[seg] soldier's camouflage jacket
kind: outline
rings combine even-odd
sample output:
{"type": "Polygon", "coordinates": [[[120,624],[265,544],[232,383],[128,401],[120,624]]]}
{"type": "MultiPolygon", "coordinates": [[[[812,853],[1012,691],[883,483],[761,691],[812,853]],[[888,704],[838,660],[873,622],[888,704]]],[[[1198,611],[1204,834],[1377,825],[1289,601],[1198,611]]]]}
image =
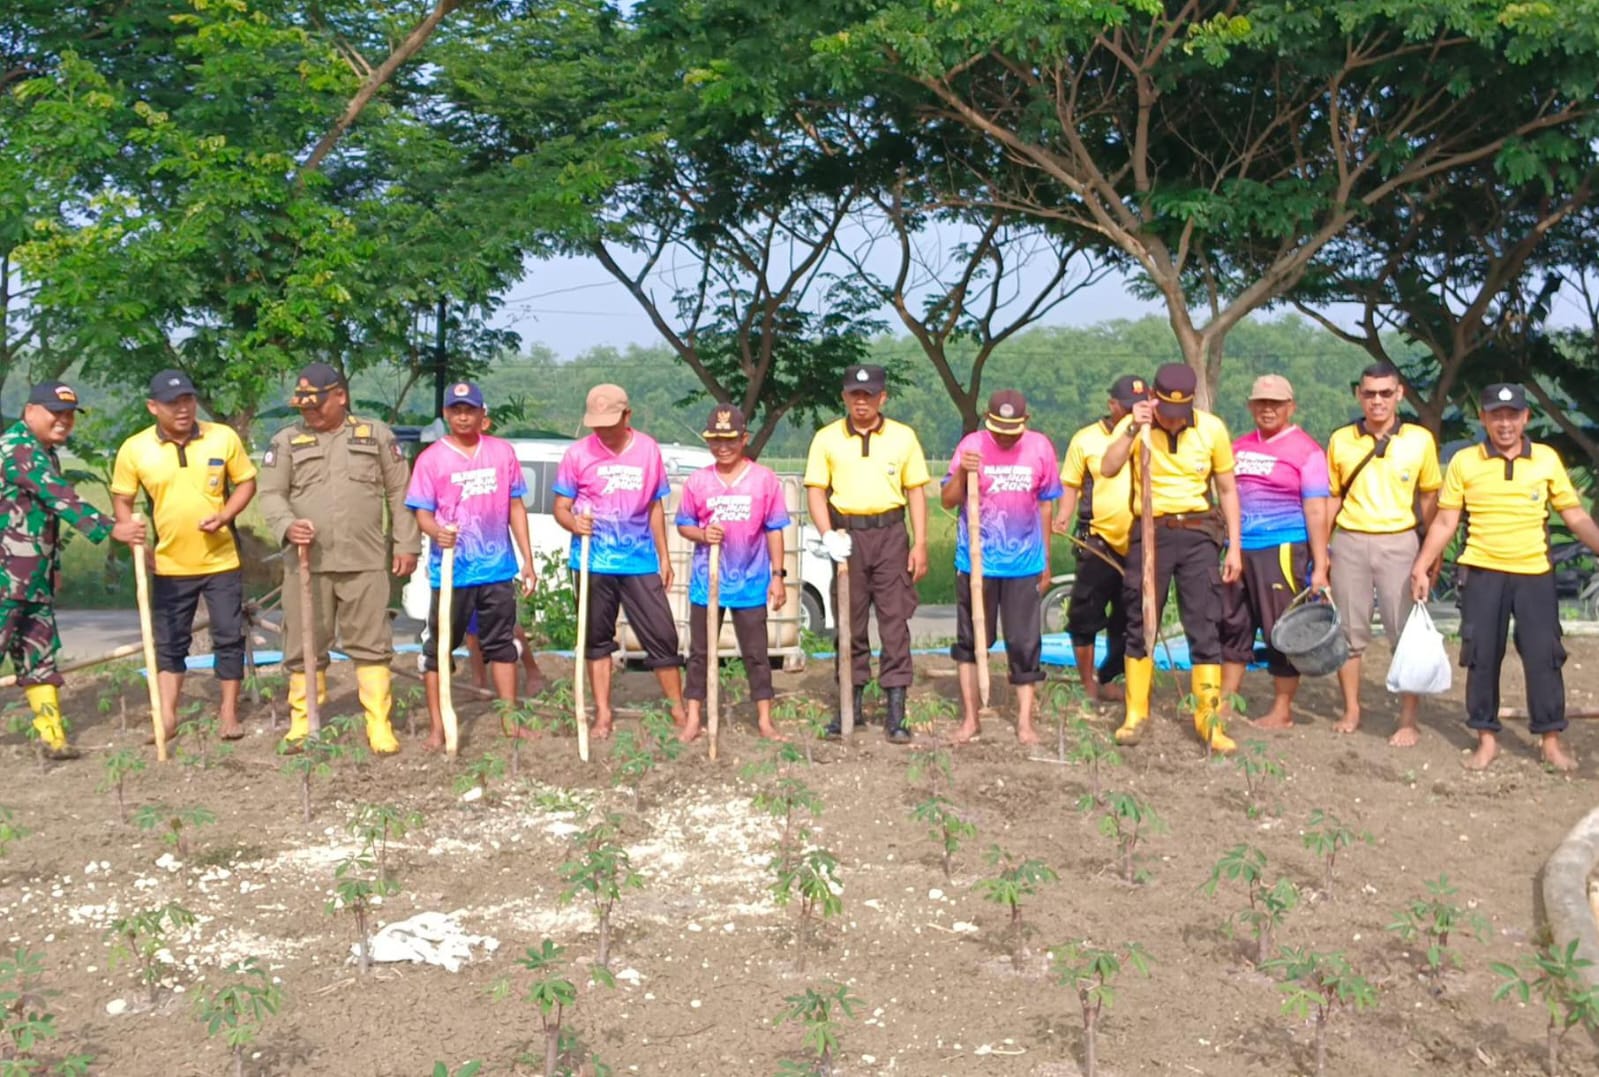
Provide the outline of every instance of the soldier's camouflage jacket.
{"type": "Polygon", "coordinates": [[[5,591],[0,598],[16,601],[49,602],[53,595],[53,578],[59,567],[59,525],[62,519],[76,527],[94,541],[101,542],[112,532],[113,520],[83,501],[61,475],[55,452],[40,443],[21,421],[16,421],[0,435],[0,582],[5,591]]]}

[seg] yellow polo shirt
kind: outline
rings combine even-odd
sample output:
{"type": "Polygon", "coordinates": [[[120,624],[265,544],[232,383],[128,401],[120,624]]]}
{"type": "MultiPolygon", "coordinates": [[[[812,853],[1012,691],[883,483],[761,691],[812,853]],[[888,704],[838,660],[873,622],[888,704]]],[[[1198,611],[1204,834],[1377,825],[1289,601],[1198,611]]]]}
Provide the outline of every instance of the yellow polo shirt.
{"type": "Polygon", "coordinates": [[[227,527],[208,534],[197,527],[201,520],[222,510],[230,487],[255,478],[257,472],[238,436],[231,428],[215,423],[197,422],[194,436],[186,443],[166,441],[154,425],[126,439],[117,452],[110,489],[113,494],[136,497],[141,486],[150,496],[157,543],[155,549],[156,573],[165,576],[207,575],[239,568],[240,562],[232,533],[227,527]]]}
{"type": "Polygon", "coordinates": [[[882,416],[878,428],[864,435],[853,432],[844,418],[817,430],[809,449],[803,484],[830,490],[829,502],[844,515],[872,515],[905,507],[907,490],[927,485],[930,479],[923,451],[911,427],[882,416]]]}
{"type": "Polygon", "coordinates": [[[1459,450],[1449,463],[1439,498],[1440,509],[1463,509],[1467,516],[1467,538],[1459,564],[1506,573],[1537,575],[1552,570],[1548,554],[1548,517],[1550,509],[1562,511],[1580,506],[1580,500],[1557,453],[1551,447],[1524,439],[1521,452],[1512,459],[1500,455],[1485,443],[1459,450]]]}
{"type": "MultiPolygon", "coordinates": [[[[1156,425],[1151,430],[1151,491],[1155,517],[1204,512],[1210,508],[1209,483],[1211,475],[1232,473],[1235,464],[1230,435],[1221,419],[1210,412],[1194,409],[1192,421],[1174,435],[1156,425]]],[[[1140,447],[1134,443],[1129,458],[1130,491],[1137,491],[1140,480],[1137,470],[1140,447]]],[[[1127,415],[1117,425],[1112,436],[1126,438],[1132,419],[1127,415]]]]}
{"type": "Polygon", "coordinates": [[[1426,428],[1413,422],[1403,422],[1391,436],[1385,454],[1373,457],[1360,471],[1352,489],[1346,489],[1348,478],[1376,445],[1376,439],[1367,433],[1362,421],[1336,429],[1328,440],[1327,451],[1331,496],[1344,500],[1336,522],[1340,530],[1376,534],[1395,534],[1415,528],[1414,499],[1417,491],[1428,492],[1438,490],[1442,483],[1434,438],[1426,428]]]}
{"type": "Polygon", "coordinates": [[[1075,432],[1069,444],[1060,477],[1063,484],[1086,493],[1089,501],[1090,532],[1098,535],[1117,552],[1125,554],[1129,546],[1132,523],[1132,469],[1126,466],[1114,477],[1106,478],[1101,471],[1102,460],[1114,437],[1114,429],[1105,418],[1075,432]]]}

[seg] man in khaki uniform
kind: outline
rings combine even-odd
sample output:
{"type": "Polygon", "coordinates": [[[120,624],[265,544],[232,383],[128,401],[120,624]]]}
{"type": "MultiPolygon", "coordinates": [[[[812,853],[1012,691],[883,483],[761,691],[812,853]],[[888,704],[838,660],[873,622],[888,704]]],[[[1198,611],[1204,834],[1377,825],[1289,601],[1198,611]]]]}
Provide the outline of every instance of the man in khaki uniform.
{"type": "MultiPolygon", "coordinates": [[[[313,600],[318,702],[325,698],[328,651],[336,628],[341,650],[354,660],[370,748],[381,755],[400,750],[390,726],[392,635],[387,616],[390,584],[384,570],[404,579],[416,569],[420,546],[418,526],[404,504],[409,471],[392,430],[380,421],[350,415],[347,388],[340,374],[328,364],[312,363],[301,372],[292,398],[302,421],[277,432],[264,455],[258,483],[258,503],[270,531],[288,546],[308,546],[313,600]]],[[[308,733],[297,551],[286,551],[284,588],[285,664],[289,671],[290,743],[301,741],[308,733]]]]}

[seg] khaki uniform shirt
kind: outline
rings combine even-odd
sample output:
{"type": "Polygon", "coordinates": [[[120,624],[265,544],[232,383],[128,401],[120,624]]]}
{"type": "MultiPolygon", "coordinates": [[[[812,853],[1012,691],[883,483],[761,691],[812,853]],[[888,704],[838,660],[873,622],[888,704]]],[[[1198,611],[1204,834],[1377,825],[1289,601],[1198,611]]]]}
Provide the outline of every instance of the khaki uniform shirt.
{"type": "Polygon", "coordinates": [[[390,538],[383,519],[386,505],[393,536],[393,554],[418,554],[420,549],[420,533],[414,517],[404,504],[409,470],[393,431],[383,422],[351,416],[336,430],[317,433],[300,422],[276,432],[263,458],[258,480],[257,501],[267,525],[279,542],[286,542],[286,530],[296,518],[311,520],[317,537],[309,548],[312,572],[388,571],[391,563],[390,538]]]}

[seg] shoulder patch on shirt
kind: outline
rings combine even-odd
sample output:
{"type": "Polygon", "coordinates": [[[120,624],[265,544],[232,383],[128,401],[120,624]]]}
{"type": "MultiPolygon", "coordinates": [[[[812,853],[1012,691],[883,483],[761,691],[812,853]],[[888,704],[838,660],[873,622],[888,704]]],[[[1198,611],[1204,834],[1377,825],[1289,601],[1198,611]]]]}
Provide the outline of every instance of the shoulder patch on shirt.
{"type": "Polygon", "coordinates": [[[264,467],[275,467],[277,460],[275,449],[269,447],[264,453],[262,461],[264,467]]]}
{"type": "Polygon", "coordinates": [[[390,451],[393,458],[398,461],[402,461],[404,458],[400,444],[396,441],[391,441],[389,445],[390,451]]]}
{"type": "Polygon", "coordinates": [[[372,436],[372,429],[370,425],[366,424],[357,424],[353,432],[353,436],[359,438],[368,438],[372,436]]]}

